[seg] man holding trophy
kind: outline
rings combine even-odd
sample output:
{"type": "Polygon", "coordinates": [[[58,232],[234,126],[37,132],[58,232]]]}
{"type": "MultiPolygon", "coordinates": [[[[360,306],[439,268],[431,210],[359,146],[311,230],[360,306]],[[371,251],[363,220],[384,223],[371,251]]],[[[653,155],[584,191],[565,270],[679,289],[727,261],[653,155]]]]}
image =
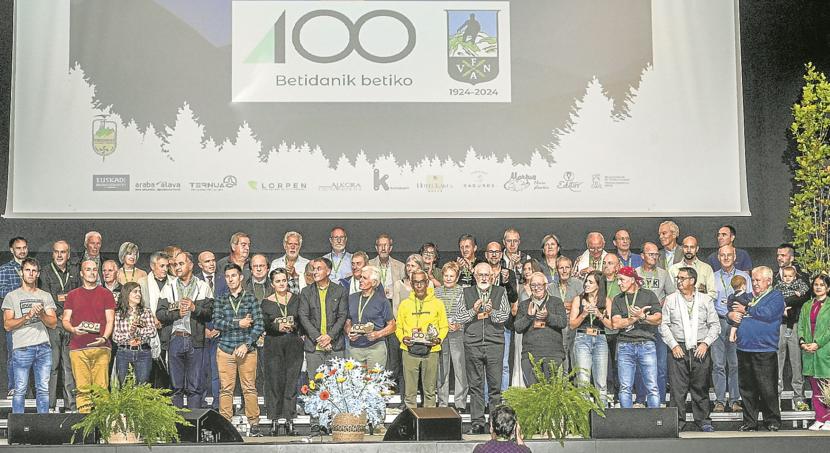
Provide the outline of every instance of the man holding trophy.
{"type": "MultiPolygon", "coordinates": [[[[442,342],[448,332],[448,321],[444,303],[434,295],[433,289],[428,287],[429,279],[424,271],[418,270],[411,275],[411,282],[413,289],[408,298],[403,300],[399,306],[396,324],[396,335],[401,344],[405,394],[404,402],[408,408],[417,408],[416,400],[419,375],[423,384],[424,400],[424,407],[435,407],[439,357],[442,342]]],[[[367,272],[364,267],[364,277],[367,272]]]]}
{"type": "Polygon", "coordinates": [[[396,331],[396,322],[392,314],[391,307],[380,283],[380,271],[375,266],[366,266],[361,269],[359,281],[360,292],[349,295],[349,316],[346,321],[345,328],[350,344],[349,353],[353,359],[370,367],[376,364],[386,367],[387,349],[385,337],[396,331]]]}

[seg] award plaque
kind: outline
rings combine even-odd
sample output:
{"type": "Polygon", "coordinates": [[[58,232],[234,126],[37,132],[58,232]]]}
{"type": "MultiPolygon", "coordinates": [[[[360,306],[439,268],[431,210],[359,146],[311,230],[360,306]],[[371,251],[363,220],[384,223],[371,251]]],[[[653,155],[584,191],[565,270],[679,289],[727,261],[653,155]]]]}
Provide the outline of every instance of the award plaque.
{"type": "Polygon", "coordinates": [[[373,322],[369,322],[362,324],[353,324],[351,331],[356,334],[365,335],[374,331],[375,326],[373,322]]]}
{"type": "Polygon", "coordinates": [[[295,325],[293,316],[289,315],[290,316],[280,317],[276,318],[274,322],[279,325],[285,325],[290,327],[294,327],[294,325],[295,325]]]}
{"type": "Polygon", "coordinates": [[[98,334],[100,332],[101,324],[99,323],[95,323],[88,321],[83,321],[75,328],[86,333],[98,334]]]}

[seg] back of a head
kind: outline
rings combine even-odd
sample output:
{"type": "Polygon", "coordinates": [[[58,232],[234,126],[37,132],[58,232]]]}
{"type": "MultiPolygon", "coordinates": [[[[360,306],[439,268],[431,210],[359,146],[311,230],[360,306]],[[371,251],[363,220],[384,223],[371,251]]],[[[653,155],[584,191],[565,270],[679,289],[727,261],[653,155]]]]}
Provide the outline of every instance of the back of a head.
{"type": "Polygon", "coordinates": [[[510,407],[505,405],[497,406],[490,415],[490,419],[493,432],[497,438],[506,440],[512,438],[514,434],[516,422],[516,416],[515,411],[510,407]]]}

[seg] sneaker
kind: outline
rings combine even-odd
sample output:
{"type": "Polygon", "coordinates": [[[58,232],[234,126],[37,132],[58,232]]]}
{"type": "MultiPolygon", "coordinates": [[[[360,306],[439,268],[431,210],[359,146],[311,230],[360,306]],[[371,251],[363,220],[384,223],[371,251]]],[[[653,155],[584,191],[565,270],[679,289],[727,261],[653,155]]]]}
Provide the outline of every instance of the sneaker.
{"type": "Polygon", "coordinates": [[[825,424],[821,422],[817,421],[815,421],[808,429],[808,430],[817,431],[822,430],[822,429],[825,424]]]}
{"type": "Polygon", "coordinates": [[[750,423],[745,423],[738,428],[738,431],[744,432],[748,432],[757,431],[758,429],[756,425],[748,424],[750,423]]]}
{"type": "Polygon", "coordinates": [[[743,410],[742,404],[738,401],[736,401],[732,403],[731,407],[731,411],[734,412],[742,412],[743,410]]]}
{"type": "Polygon", "coordinates": [[[644,404],[640,403],[634,403],[633,406],[633,408],[645,408],[646,406],[644,404]]]}
{"type": "Polygon", "coordinates": [[[8,392],[8,398],[12,398],[13,397],[15,392],[14,393],[14,389],[10,389],[8,392]]]}
{"type": "Polygon", "coordinates": [[[830,431],[830,422],[825,422],[821,428],[818,429],[821,431],[830,431]]]}
{"type": "Polygon", "coordinates": [[[716,402],[713,409],[713,412],[716,412],[721,413],[725,411],[725,405],[721,402],[716,402]]]}
{"type": "Polygon", "coordinates": [[[794,405],[795,410],[800,411],[808,411],[809,409],[808,405],[803,401],[799,399],[794,405]]]}
{"type": "Polygon", "coordinates": [[[714,427],[710,424],[705,424],[700,427],[702,432],[711,433],[715,431],[714,427]]]}

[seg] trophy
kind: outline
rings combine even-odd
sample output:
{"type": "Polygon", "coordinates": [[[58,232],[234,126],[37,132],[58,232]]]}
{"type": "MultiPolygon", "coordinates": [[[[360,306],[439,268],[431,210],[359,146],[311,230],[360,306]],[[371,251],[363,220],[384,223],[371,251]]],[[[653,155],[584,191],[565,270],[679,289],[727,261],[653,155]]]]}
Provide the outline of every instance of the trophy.
{"type": "Polygon", "coordinates": [[[180,305],[179,301],[171,301],[168,306],[168,310],[171,311],[179,311],[180,309],[180,305]]]}
{"type": "Polygon", "coordinates": [[[82,321],[75,329],[86,333],[97,334],[100,332],[101,324],[99,323],[95,323],[88,321],[82,321]]]}
{"type": "Polygon", "coordinates": [[[429,323],[426,333],[419,329],[413,329],[412,333],[411,338],[412,343],[416,343],[430,345],[434,343],[434,340],[438,338],[438,331],[436,327],[429,323]]]}
{"type": "Polygon", "coordinates": [[[353,324],[351,331],[356,334],[365,335],[374,331],[375,326],[373,322],[369,322],[362,324],[353,324]]]}
{"type": "Polygon", "coordinates": [[[295,324],[294,325],[294,320],[293,316],[289,315],[288,316],[280,317],[276,318],[274,322],[279,326],[280,325],[285,325],[293,328],[295,324]]]}

